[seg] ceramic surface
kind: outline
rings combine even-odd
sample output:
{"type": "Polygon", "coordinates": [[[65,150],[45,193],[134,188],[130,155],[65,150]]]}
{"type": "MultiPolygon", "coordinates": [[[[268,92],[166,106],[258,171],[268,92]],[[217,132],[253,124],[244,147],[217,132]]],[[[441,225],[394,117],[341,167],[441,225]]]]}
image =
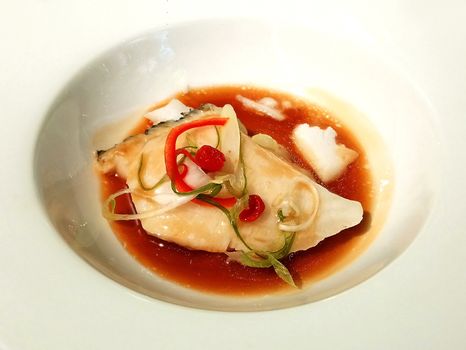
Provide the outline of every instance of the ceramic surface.
{"type": "MultiPolygon", "coordinates": [[[[188,0],[58,1],[18,0],[4,4],[0,13],[0,29],[2,33],[0,97],[2,133],[0,140],[1,181],[0,224],[0,348],[9,350],[32,349],[139,349],[156,347],[166,349],[264,349],[304,348],[333,349],[465,349],[466,284],[464,263],[466,195],[464,151],[466,144],[464,93],[466,89],[466,28],[464,24],[465,2],[460,0],[430,0],[421,2],[398,0],[369,3],[365,0],[299,1],[274,2],[244,0],[230,1],[197,0],[195,6],[188,0]],[[402,113],[397,100],[391,98],[402,84],[403,106],[412,97],[411,114],[435,108],[437,117],[433,127],[443,149],[422,143],[417,150],[406,150],[409,154],[423,153],[423,158],[407,160],[406,174],[418,171],[416,165],[429,163],[431,147],[435,148],[432,163],[440,157],[440,166],[431,170],[440,172],[440,187],[435,180],[437,176],[417,179],[422,183],[435,183],[436,202],[427,221],[406,250],[382,270],[360,284],[332,298],[267,312],[212,312],[161,301],[122,286],[83,260],[83,256],[72,249],[52,223],[37,189],[47,182],[38,176],[40,167],[34,161],[40,132],[47,128],[46,119],[52,116],[51,104],[58,106],[65,88],[83,79],[75,74],[86,64],[104,52],[144,33],[170,28],[193,21],[245,16],[252,19],[267,19],[277,24],[289,23],[306,27],[311,33],[325,33],[358,48],[365,58],[369,50],[377,56],[375,65],[366,59],[366,69],[373,73],[372,86],[380,79],[395,81],[385,101],[387,108],[402,113]],[[380,62],[390,61],[388,74],[379,74],[380,62]]],[[[368,117],[377,119],[380,108],[367,108],[372,102],[351,88],[338,89],[334,83],[326,89],[356,106],[368,117]]],[[[70,138],[80,159],[66,162],[67,169],[86,162],[88,142],[78,143],[77,138],[84,139],[77,112],[69,118],[80,132],[70,138]]],[[[398,243],[394,257],[412,240],[419,225],[414,223],[405,243],[398,243]]],[[[302,62],[287,68],[294,80],[302,67],[302,62]]],[[[420,197],[415,210],[427,214],[424,197],[420,197]]],[[[409,199],[417,190],[415,185],[398,194],[409,199]]],[[[271,41],[268,34],[249,46],[271,41]]],[[[324,79],[306,84],[325,88],[324,79]]],[[[316,50],[306,63],[320,61],[316,50]]],[[[398,129],[407,135],[416,127],[398,129]]],[[[304,38],[295,48],[308,43],[311,38],[304,38]]],[[[366,89],[373,98],[378,89],[366,89]]],[[[374,126],[383,134],[378,123],[374,120],[374,126]]],[[[406,148],[400,146],[398,154],[404,153],[406,148]]],[[[286,57],[287,51],[276,50],[286,57]]],[[[202,43],[207,37],[196,37],[202,43]]],[[[225,54],[214,52],[216,58],[225,54]]]]}
{"type": "MultiPolygon", "coordinates": [[[[240,20],[214,20],[194,22],[157,30],[123,43],[90,63],[68,84],[53,104],[38,138],[35,163],[37,185],[46,211],[55,228],[81,257],[97,269],[123,285],[153,297],[178,304],[208,309],[238,311],[264,310],[287,307],[318,300],[336,294],[365,280],[393,260],[406,248],[423,226],[431,210],[436,186],[436,173],[431,170],[438,167],[437,140],[432,127],[432,112],[410,83],[371,49],[344,38],[301,26],[279,25],[262,21],[240,20]],[[152,104],[188,88],[223,84],[252,84],[294,93],[325,104],[316,91],[327,91],[344,99],[361,111],[357,117],[350,115],[348,110],[335,114],[354,131],[365,149],[374,173],[375,208],[371,214],[373,231],[381,231],[362,255],[328,277],[292,293],[239,298],[200,293],[177,285],[152,274],[125,252],[101,216],[99,190],[92,164],[95,150],[105,148],[122,140],[117,138],[103,146],[97,136],[108,123],[116,123],[129,114],[138,117],[152,104]],[[394,105],[386,101],[398,101],[394,105]]],[[[328,108],[338,108],[327,101],[328,108]]]]}

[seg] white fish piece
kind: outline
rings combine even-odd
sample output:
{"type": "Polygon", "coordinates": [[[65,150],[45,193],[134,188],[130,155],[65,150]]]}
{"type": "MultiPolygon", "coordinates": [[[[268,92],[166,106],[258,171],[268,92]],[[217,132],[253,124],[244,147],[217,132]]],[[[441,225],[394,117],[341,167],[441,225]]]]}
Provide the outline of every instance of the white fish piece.
{"type": "Polygon", "coordinates": [[[272,108],[276,108],[278,105],[278,101],[270,97],[264,97],[257,101],[257,102],[262,105],[272,108]]]}
{"type": "Polygon", "coordinates": [[[278,109],[273,104],[273,99],[269,98],[263,98],[257,102],[241,95],[236,95],[236,99],[240,102],[246,107],[255,110],[268,116],[278,121],[282,121],[286,119],[284,114],[278,109]]]}
{"type": "MultiPolygon", "coordinates": [[[[281,159],[271,152],[254,143],[247,135],[241,134],[242,149],[247,179],[248,193],[260,195],[266,206],[265,211],[256,221],[248,223],[238,222],[238,226],[244,240],[255,250],[272,251],[280,249],[284,242],[284,233],[278,229],[278,221],[277,212],[280,208],[280,199],[286,196],[296,203],[302,212],[309,212],[317,203],[312,202],[313,197],[303,192],[311,186],[316,189],[318,196],[318,208],[315,218],[310,226],[297,233],[291,251],[305,250],[316,245],[325,238],[336,234],[345,228],[356,225],[362,220],[363,210],[360,203],[339,196],[318,185],[288,162],[281,159]]],[[[140,220],[142,225],[147,232],[164,240],[176,243],[187,248],[215,252],[226,252],[230,250],[245,250],[245,246],[237,237],[227,217],[217,208],[210,206],[202,206],[179,196],[184,203],[160,215],[140,220]]],[[[107,151],[104,169],[108,169],[111,160],[122,156],[119,148],[127,149],[136,148],[125,153],[129,158],[125,160],[125,164],[130,164],[126,172],[127,185],[132,191],[132,199],[138,213],[148,211],[160,205],[157,199],[157,193],[169,192],[169,181],[154,191],[145,191],[143,196],[137,194],[143,191],[137,179],[141,153],[147,156],[144,178],[145,183],[154,184],[165,175],[163,153],[165,141],[170,127],[161,127],[155,132],[145,136],[149,139],[143,144],[135,136],[107,151]]]]}
{"type": "Polygon", "coordinates": [[[180,101],[176,99],[172,99],[169,103],[162,107],[154,110],[146,114],[145,117],[150,120],[156,125],[163,122],[170,121],[176,121],[180,119],[184,114],[188,113],[191,109],[180,101]]]}
{"type": "Polygon", "coordinates": [[[325,183],[335,180],[341,176],[346,169],[346,167],[350,164],[358,157],[358,153],[342,144],[336,144],[336,138],[337,134],[333,128],[329,127],[322,129],[317,126],[311,126],[307,124],[299,124],[293,131],[293,136],[294,142],[300,152],[309,163],[320,179],[325,183]]]}

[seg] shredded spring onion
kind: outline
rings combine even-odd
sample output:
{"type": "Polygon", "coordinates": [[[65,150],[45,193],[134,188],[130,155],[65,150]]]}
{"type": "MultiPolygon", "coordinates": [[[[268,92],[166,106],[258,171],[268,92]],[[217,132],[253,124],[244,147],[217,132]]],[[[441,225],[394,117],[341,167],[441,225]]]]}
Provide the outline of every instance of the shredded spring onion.
{"type": "Polygon", "coordinates": [[[293,232],[291,233],[285,233],[285,238],[284,245],[278,250],[271,253],[276,259],[281,259],[287,256],[289,253],[293,244],[296,235],[297,234],[293,232]]]}
{"type": "Polygon", "coordinates": [[[171,186],[171,187],[174,193],[181,196],[186,196],[197,195],[202,193],[209,192],[209,196],[214,196],[213,193],[218,194],[222,188],[222,184],[213,183],[209,183],[205,185],[191,191],[185,192],[181,192],[177,190],[175,185],[172,181],[171,186]]]}
{"type": "Polygon", "coordinates": [[[293,233],[286,236],[283,247],[274,252],[258,252],[254,251],[244,252],[234,252],[226,253],[231,260],[236,261],[246,266],[257,268],[266,268],[273,267],[277,275],[284,281],[293,287],[297,287],[290,272],[279,260],[280,259],[288,255],[294,240],[295,234],[293,233]]]}
{"type": "Polygon", "coordinates": [[[158,181],[152,186],[148,186],[144,183],[143,178],[143,174],[145,171],[144,153],[141,153],[141,155],[137,174],[138,182],[141,188],[146,191],[151,191],[155,189],[159,186],[164,182],[169,180],[168,176],[166,174],[158,181]]]}
{"type": "Polygon", "coordinates": [[[223,212],[228,219],[235,233],[238,238],[244,245],[247,249],[252,250],[252,249],[246,242],[240,233],[235,219],[232,215],[229,210],[218,203],[210,196],[204,194],[200,194],[196,196],[197,199],[216,207],[223,212]]]}
{"type": "Polygon", "coordinates": [[[292,276],[286,266],[284,265],[276,258],[271,254],[267,254],[267,258],[271,263],[274,269],[276,274],[284,281],[288,284],[296,288],[297,288],[292,276]]]}
{"type": "Polygon", "coordinates": [[[235,173],[231,174],[228,179],[225,183],[225,185],[231,194],[237,198],[241,198],[246,194],[247,188],[247,182],[246,171],[242,154],[241,145],[240,146],[240,156],[238,165],[235,173]]]}
{"type": "Polygon", "coordinates": [[[218,127],[216,126],[214,126],[216,132],[217,138],[217,142],[215,146],[215,148],[217,148],[218,149],[220,145],[221,141],[220,133],[218,127]]]}
{"type": "MultiPolygon", "coordinates": [[[[292,276],[287,268],[278,260],[288,255],[294,240],[295,235],[294,233],[286,235],[283,247],[274,252],[258,252],[253,250],[245,241],[240,233],[236,222],[237,218],[237,213],[241,211],[240,209],[244,202],[240,199],[231,211],[212,200],[213,198],[204,194],[200,194],[196,198],[212,205],[221,210],[227,217],[236,235],[249,251],[245,252],[232,252],[227,254],[231,259],[247,266],[258,268],[264,268],[273,267],[277,275],[285,282],[294,287],[297,287],[292,276]]],[[[242,198],[248,198],[246,196],[242,198]]]]}
{"type": "MultiPolygon", "coordinates": [[[[311,225],[315,218],[317,214],[319,206],[319,195],[315,187],[311,184],[306,184],[310,191],[311,198],[309,203],[313,203],[312,211],[305,217],[307,218],[304,222],[296,224],[288,223],[285,221],[280,220],[278,226],[281,231],[290,232],[298,232],[307,229],[311,225]]],[[[298,208],[296,208],[294,203],[286,200],[284,200],[279,206],[279,211],[283,216],[287,217],[290,210],[290,206],[295,213],[299,214],[298,208]]],[[[300,192],[303,193],[304,191],[300,192]]]]}
{"type": "MultiPolygon", "coordinates": [[[[179,196],[177,200],[156,209],[150,210],[146,212],[139,213],[133,214],[118,214],[114,212],[115,206],[115,200],[120,196],[126,194],[134,194],[133,190],[126,188],[115,193],[109,196],[105,201],[103,205],[102,213],[105,218],[109,220],[119,221],[134,220],[140,220],[145,219],[156,216],[161,215],[169,211],[190,201],[194,198],[194,195],[188,196],[179,196]]],[[[137,193],[137,194],[155,201],[155,197],[150,197],[137,193]]],[[[159,196],[171,195],[173,194],[159,194],[159,196]]]]}

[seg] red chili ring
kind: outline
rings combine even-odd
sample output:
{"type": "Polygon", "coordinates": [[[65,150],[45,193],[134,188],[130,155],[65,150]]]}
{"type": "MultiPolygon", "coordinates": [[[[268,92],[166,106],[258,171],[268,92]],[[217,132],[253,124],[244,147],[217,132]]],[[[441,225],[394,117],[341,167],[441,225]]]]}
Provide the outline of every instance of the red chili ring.
{"type": "Polygon", "coordinates": [[[243,210],[239,215],[239,219],[244,222],[252,222],[258,219],[265,209],[265,205],[263,201],[259,195],[252,194],[254,195],[249,195],[248,202],[248,207],[243,210]]]}
{"type": "MultiPolygon", "coordinates": [[[[193,189],[188,185],[187,185],[181,177],[178,168],[176,150],[176,142],[179,135],[190,129],[210,125],[224,126],[228,119],[226,118],[212,118],[197,120],[187,123],[181,124],[171,129],[166,139],[164,157],[167,174],[169,178],[173,181],[178,191],[185,192],[191,191],[193,189]]],[[[230,197],[228,198],[213,198],[217,203],[225,207],[232,207],[237,201],[235,197],[230,197]]],[[[191,200],[200,205],[210,205],[202,201],[195,199],[191,200]]]]}
{"type": "Polygon", "coordinates": [[[181,154],[184,155],[192,161],[195,162],[195,160],[191,153],[185,149],[183,148],[176,150],[176,154],[177,156],[181,154]]]}

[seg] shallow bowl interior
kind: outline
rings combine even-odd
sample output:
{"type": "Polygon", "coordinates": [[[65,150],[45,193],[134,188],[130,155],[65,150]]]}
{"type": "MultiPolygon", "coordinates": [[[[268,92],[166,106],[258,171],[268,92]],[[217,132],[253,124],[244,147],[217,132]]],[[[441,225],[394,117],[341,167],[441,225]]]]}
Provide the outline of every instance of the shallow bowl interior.
{"type": "Polygon", "coordinates": [[[242,20],[194,22],[156,30],[126,42],[98,57],[73,78],[56,99],[47,115],[37,142],[35,161],[36,183],[46,212],[57,231],[82,258],[104,274],[129,288],[161,300],[199,308],[222,310],[265,310],[299,305],[334,295],[365,280],[391,262],[409,245],[425,223],[433,203],[436,175],[432,171],[436,161],[435,146],[437,142],[431,124],[432,119],[429,106],[407,79],[390,66],[375,50],[355,41],[340,38],[323,30],[242,20]],[[386,220],[376,238],[365,252],[350,264],[324,279],[295,293],[238,298],[205,294],[181,287],[152,274],[126,253],[101,215],[98,183],[92,167],[96,133],[107,124],[138,113],[154,103],[190,86],[206,86],[219,84],[250,84],[278,89],[307,97],[314,88],[329,92],[351,103],[364,115],[386,145],[389,156],[393,161],[394,185],[391,206],[384,206],[386,220]]]}

